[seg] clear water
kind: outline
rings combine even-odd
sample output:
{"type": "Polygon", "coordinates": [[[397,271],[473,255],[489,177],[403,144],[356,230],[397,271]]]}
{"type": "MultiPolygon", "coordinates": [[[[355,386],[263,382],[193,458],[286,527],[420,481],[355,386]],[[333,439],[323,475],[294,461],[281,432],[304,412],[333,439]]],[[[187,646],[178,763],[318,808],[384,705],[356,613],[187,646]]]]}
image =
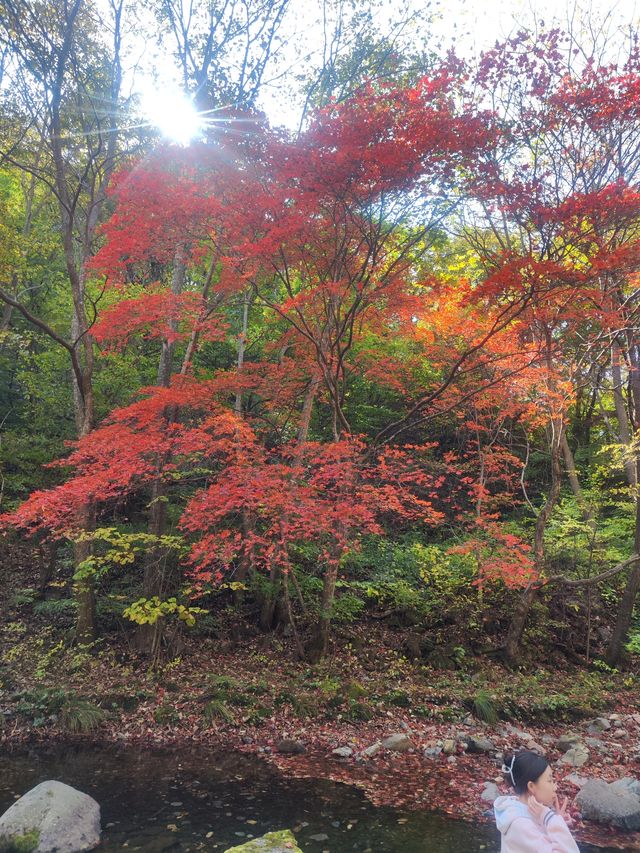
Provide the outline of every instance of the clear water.
{"type": "Polygon", "coordinates": [[[272,830],[292,828],[304,853],[347,853],[354,850],[363,853],[497,853],[499,846],[494,828],[466,824],[425,812],[406,812],[372,806],[357,789],[328,781],[288,779],[257,758],[233,752],[209,752],[205,750],[158,750],[127,748],[56,747],[49,749],[39,746],[31,750],[0,755],[0,813],[10,806],[14,799],[45,779],[58,779],[92,795],[101,805],[104,853],[127,850],[151,853],[224,850],[272,830]]]}

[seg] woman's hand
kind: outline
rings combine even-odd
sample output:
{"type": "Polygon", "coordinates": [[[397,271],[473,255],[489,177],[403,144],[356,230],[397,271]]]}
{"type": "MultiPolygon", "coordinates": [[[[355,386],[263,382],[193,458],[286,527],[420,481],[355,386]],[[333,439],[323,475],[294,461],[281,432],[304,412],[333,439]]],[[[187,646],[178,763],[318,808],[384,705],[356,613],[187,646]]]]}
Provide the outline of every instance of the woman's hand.
{"type": "Polygon", "coordinates": [[[554,801],[554,808],[559,815],[563,818],[570,828],[574,822],[574,821],[568,811],[568,799],[566,798],[561,801],[556,794],[554,801]]]}
{"type": "Polygon", "coordinates": [[[534,796],[529,796],[527,803],[528,807],[533,817],[538,823],[542,823],[544,817],[548,809],[548,807],[538,801],[534,796]]]}

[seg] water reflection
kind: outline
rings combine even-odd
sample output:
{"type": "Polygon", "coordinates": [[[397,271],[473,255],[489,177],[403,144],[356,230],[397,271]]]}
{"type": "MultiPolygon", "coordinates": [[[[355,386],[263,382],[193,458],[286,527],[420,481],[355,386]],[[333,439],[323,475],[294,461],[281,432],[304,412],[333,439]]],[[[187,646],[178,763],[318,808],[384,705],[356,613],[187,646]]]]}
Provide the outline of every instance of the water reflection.
{"type": "Polygon", "coordinates": [[[350,851],[385,853],[495,853],[499,848],[494,830],[487,827],[475,827],[423,812],[401,812],[393,809],[372,807],[356,789],[326,781],[287,779],[258,759],[237,753],[198,751],[72,747],[38,748],[0,756],[0,813],[17,797],[45,779],[58,779],[92,795],[102,806],[103,852],[134,850],[152,853],[225,850],[256,836],[281,828],[292,828],[304,853],[346,853],[350,851]]]}

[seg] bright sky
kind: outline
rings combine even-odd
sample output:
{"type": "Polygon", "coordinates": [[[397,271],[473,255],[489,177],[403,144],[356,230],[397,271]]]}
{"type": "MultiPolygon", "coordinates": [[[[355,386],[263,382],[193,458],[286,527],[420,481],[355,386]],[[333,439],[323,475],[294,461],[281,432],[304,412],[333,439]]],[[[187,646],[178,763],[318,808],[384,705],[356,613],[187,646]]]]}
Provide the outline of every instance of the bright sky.
{"type": "MultiPolygon", "coordinates": [[[[609,33],[616,27],[639,22],[640,0],[618,0],[613,4],[606,0],[499,0],[418,0],[404,0],[418,15],[405,35],[410,44],[413,35],[421,41],[427,34],[431,44],[446,49],[453,46],[457,54],[467,57],[489,47],[523,27],[543,22],[548,26],[556,22],[565,29],[572,15],[590,21],[595,29],[604,23],[609,33]],[[574,14],[576,7],[582,11],[581,15],[574,14]]],[[[300,103],[294,74],[300,71],[306,58],[320,60],[322,48],[322,28],[318,21],[319,7],[317,0],[293,0],[293,14],[290,18],[286,33],[288,44],[281,70],[289,68],[290,78],[285,75],[266,89],[262,104],[273,124],[296,128],[299,121],[300,103]]],[[[159,117],[153,121],[169,136],[171,126],[176,127],[176,141],[186,141],[179,135],[186,136],[189,123],[187,113],[181,110],[176,98],[171,95],[168,81],[162,87],[162,97],[158,98],[158,86],[147,81],[140,86],[147,101],[155,102],[148,112],[159,117]],[[178,121],[171,119],[174,112],[178,121]]],[[[382,33],[389,28],[389,21],[398,16],[401,0],[388,0],[383,9],[376,12],[375,19],[382,33]]],[[[168,58],[156,60],[160,77],[167,81],[174,76],[168,58]]]]}

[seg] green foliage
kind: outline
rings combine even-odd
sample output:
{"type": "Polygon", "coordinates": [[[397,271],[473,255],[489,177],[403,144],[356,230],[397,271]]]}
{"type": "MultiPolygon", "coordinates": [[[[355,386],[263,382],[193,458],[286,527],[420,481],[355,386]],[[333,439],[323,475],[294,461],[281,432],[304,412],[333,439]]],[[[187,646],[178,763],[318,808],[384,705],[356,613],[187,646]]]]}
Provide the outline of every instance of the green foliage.
{"type": "Polygon", "coordinates": [[[140,598],[124,610],[124,615],[132,621],[140,625],[148,624],[153,625],[161,618],[169,616],[174,616],[188,627],[195,625],[197,614],[209,612],[199,607],[192,607],[181,603],[174,597],[162,601],[157,595],[150,598],[140,598]]]}
{"type": "Polygon", "coordinates": [[[212,673],[206,675],[205,681],[208,688],[220,691],[230,691],[238,689],[240,685],[238,681],[232,677],[221,674],[210,674],[212,673]]]}
{"type": "Polygon", "coordinates": [[[63,688],[41,688],[22,693],[16,706],[16,712],[30,720],[33,726],[40,727],[46,722],[56,719],[64,730],[73,733],[93,732],[108,716],[107,712],[93,702],[72,692],[67,693],[63,688]]]}
{"type": "Polygon", "coordinates": [[[59,718],[61,727],[71,733],[87,733],[96,730],[109,715],[104,710],[90,701],[70,694],[60,709],[59,718]]]}
{"type": "Polygon", "coordinates": [[[272,716],[272,709],[261,704],[256,704],[255,706],[251,707],[243,718],[243,722],[248,725],[259,725],[272,716]]]}
{"type": "Polygon", "coordinates": [[[345,593],[339,594],[335,597],[331,611],[332,622],[347,624],[355,622],[362,614],[365,609],[366,605],[363,599],[355,594],[345,593]]]}
{"type": "Polygon", "coordinates": [[[159,725],[172,726],[177,725],[180,721],[180,716],[174,706],[169,703],[162,703],[154,709],[153,715],[155,722],[159,725]]]}
{"type": "Polygon", "coordinates": [[[329,695],[335,695],[339,691],[341,684],[339,679],[334,677],[327,676],[320,682],[318,686],[322,693],[329,695]]]}
{"type": "Polygon", "coordinates": [[[37,591],[31,587],[17,590],[14,594],[11,602],[12,606],[17,608],[28,605],[33,604],[36,599],[37,591]]]}
{"type": "Polygon", "coordinates": [[[153,694],[145,690],[140,689],[129,692],[123,689],[121,692],[113,692],[101,695],[100,699],[100,703],[102,707],[116,711],[124,711],[129,712],[138,707],[141,702],[151,699],[153,694]]]}
{"type": "Polygon", "coordinates": [[[382,699],[384,704],[397,707],[409,708],[412,704],[411,696],[404,690],[397,689],[383,695],[382,699]]]}
{"type": "Polygon", "coordinates": [[[20,836],[9,839],[5,837],[0,837],[0,853],[32,853],[38,848],[40,840],[40,832],[34,829],[20,836]]]}
{"type": "Polygon", "coordinates": [[[356,722],[359,721],[370,721],[374,716],[374,709],[368,704],[363,702],[352,700],[348,700],[346,707],[342,711],[342,715],[343,719],[356,722]]]}
{"type": "Polygon", "coordinates": [[[495,698],[488,691],[481,689],[476,694],[474,698],[472,707],[474,716],[486,723],[493,725],[498,721],[498,709],[496,705],[495,698]]]}
{"type": "Polygon", "coordinates": [[[139,531],[125,532],[115,527],[101,527],[94,530],[77,534],[74,540],[80,543],[90,543],[92,547],[92,554],[75,569],[74,580],[78,582],[91,578],[99,577],[114,567],[122,569],[133,565],[139,557],[150,550],[157,549],[174,553],[178,556],[184,556],[187,550],[182,537],[170,535],[159,536],[139,531]]]}
{"type": "Polygon", "coordinates": [[[346,698],[350,700],[357,700],[367,695],[367,690],[363,685],[356,681],[347,681],[341,685],[339,689],[341,694],[346,698]]]}
{"type": "Polygon", "coordinates": [[[640,628],[636,626],[630,631],[628,641],[626,645],[626,650],[630,653],[636,655],[640,655],[640,628]]]}
{"type": "Polygon", "coordinates": [[[68,598],[62,598],[58,599],[45,599],[34,603],[33,608],[33,613],[46,619],[50,622],[62,626],[69,626],[74,624],[77,612],[77,603],[74,599],[68,598]]]}
{"type": "Polygon", "coordinates": [[[210,699],[203,708],[203,716],[206,723],[210,725],[213,723],[221,720],[230,724],[235,722],[235,717],[233,713],[222,699],[210,699]]]}
{"type": "Polygon", "coordinates": [[[564,496],[555,508],[545,532],[545,544],[548,562],[553,570],[579,577],[585,577],[613,566],[630,556],[630,549],[633,538],[634,512],[632,503],[626,495],[617,496],[614,490],[586,492],[585,500],[594,510],[594,526],[585,522],[581,508],[577,505],[573,495],[564,496]]]}
{"type": "Polygon", "coordinates": [[[48,717],[58,715],[67,699],[67,693],[62,688],[35,688],[21,693],[15,708],[16,712],[25,718],[30,719],[33,725],[37,727],[43,725],[48,717]]]}

